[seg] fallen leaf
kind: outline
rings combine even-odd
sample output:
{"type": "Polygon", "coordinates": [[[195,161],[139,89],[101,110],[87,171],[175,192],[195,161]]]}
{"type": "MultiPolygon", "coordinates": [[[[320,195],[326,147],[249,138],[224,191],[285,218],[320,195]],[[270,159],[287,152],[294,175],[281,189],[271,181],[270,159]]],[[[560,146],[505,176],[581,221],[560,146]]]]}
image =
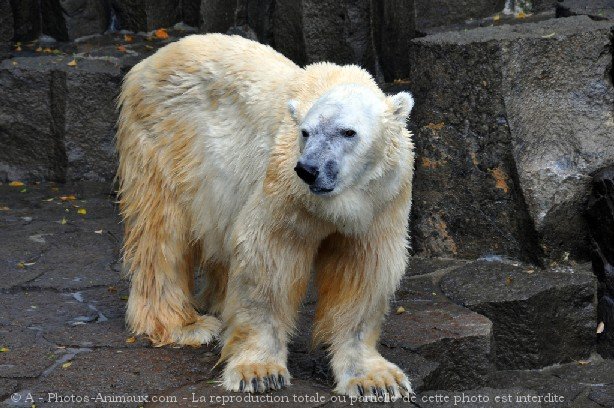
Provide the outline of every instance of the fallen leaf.
{"type": "Polygon", "coordinates": [[[153,46],[149,45],[145,45],[145,48],[150,49],[150,50],[154,48],[153,46]]]}
{"type": "Polygon", "coordinates": [[[71,201],[76,200],[76,196],[72,195],[69,195],[65,196],[61,196],[59,197],[61,201],[71,201]]]}
{"type": "Polygon", "coordinates": [[[9,348],[7,347],[0,347],[0,352],[8,352],[9,350],[9,348]]]}
{"type": "Polygon", "coordinates": [[[19,187],[24,186],[24,183],[20,181],[13,181],[9,183],[9,186],[14,187],[19,187]]]}
{"type": "Polygon", "coordinates": [[[118,47],[117,45],[117,50],[121,52],[126,52],[126,50],[125,46],[121,45],[119,45],[118,47]]]}
{"type": "Polygon", "coordinates": [[[527,17],[527,15],[524,11],[520,11],[515,17],[518,19],[523,19],[527,17]]]}
{"type": "Polygon", "coordinates": [[[134,37],[133,36],[128,34],[124,34],[124,41],[128,42],[132,42],[134,39],[134,37]]]}
{"type": "Polygon", "coordinates": [[[45,199],[42,201],[50,202],[54,200],[53,196],[52,198],[46,199],[45,199]]]}
{"type": "Polygon", "coordinates": [[[165,39],[169,38],[168,32],[163,28],[159,28],[161,29],[156,30],[154,34],[156,38],[161,39],[165,39]]]}
{"type": "Polygon", "coordinates": [[[19,45],[15,47],[15,51],[19,52],[22,51],[21,45],[20,47],[19,45]]]}
{"type": "Polygon", "coordinates": [[[60,222],[61,225],[65,225],[67,222],[66,218],[64,217],[63,217],[60,222]]]}
{"type": "Polygon", "coordinates": [[[535,270],[533,269],[528,269],[526,272],[526,273],[531,274],[535,272],[535,270]]]}
{"type": "Polygon", "coordinates": [[[441,129],[445,126],[444,122],[441,122],[436,124],[432,123],[429,123],[429,124],[425,126],[431,130],[436,131],[442,130],[441,129]]]}
{"type": "Polygon", "coordinates": [[[493,21],[496,22],[500,20],[501,18],[502,17],[498,14],[494,16],[493,17],[493,21]]]}
{"type": "Polygon", "coordinates": [[[121,300],[126,301],[128,300],[128,296],[126,295],[124,295],[120,297],[121,300]]]}
{"type": "Polygon", "coordinates": [[[135,343],[137,341],[136,337],[132,336],[132,337],[127,338],[125,342],[131,344],[131,343],[135,343]]]}
{"type": "Polygon", "coordinates": [[[599,323],[596,330],[596,333],[599,334],[603,333],[604,329],[605,329],[605,325],[603,321],[599,323]]]}
{"type": "Polygon", "coordinates": [[[25,188],[23,189],[22,190],[21,188],[20,193],[26,193],[27,191],[27,189],[25,188]]]}
{"type": "Polygon", "coordinates": [[[62,368],[65,369],[69,368],[72,364],[72,362],[67,362],[63,364],[62,363],[62,368]]]}
{"type": "Polygon", "coordinates": [[[5,206],[1,207],[0,206],[0,211],[9,211],[10,209],[9,207],[5,206]]]}
{"type": "Polygon", "coordinates": [[[98,230],[94,231],[94,233],[99,234],[103,234],[103,230],[101,229],[102,230],[98,230]]]}
{"type": "Polygon", "coordinates": [[[512,278],[508,276],[508,277],[505,278],[505,285],[509,286],[510,285],[512,284],[513,280],[512,278]]]}
{"type": "Polygon", "coordinates": [[[404,85],[411,84],[411,81],[408,79],[395,79],[393,82],[394,84],[399,85],[404,85]]]}
{"type": "Polygon", "coordinates": [[[79,208],[77,211],[78,214],[85,215],[87,212],[85,208],[79,208]]]}
{"type": "Polygon", "coordinates": [[[399,306],[396,311],[396,314],[401,314],[405,312],[406,311],[404,307],[403,306],[399,306]]]}
{"type": "Polygon", "coordinates": [[[51,53],[52,52],[51,48],[47,47],[43,49],[43,52],[47,53],[51,53]]]}
{"type": "Polygon", "coordinates": [[[551,38],[555,36],[557,34],[554,32],[552,33],[551,33],[547,35],[542,36],[542,38],[551,38]]]}
{"type": "Polygon", "coordinates": [[[77,62],[76,59],[74,59],[68,63],[66,64],[69,66],[73,67],[77,66],[77,62]]]}
{"type": "Polygon", "coordinates": [[[576,362],[578,363],[577,364],[581,366],[588,365],[592,362],[589,360],[580,360],[576,362]]]}
{"type": "Polygon", "coordinates": [[[42,52],[43,51],[42,47],[39,46],[35,51],[38,52],[42,52]]]}
{"type": "Polygon", "coordinates": [[[23,269],[25,268],[25,264],[22,260],[22,262],[19,262],[17,265],[18,268],[23,269]]]}
{"type": "Polygon", "coordinates": [[[26,267],[31,266],[36,264],[36,262],[25,262],[22,264],[26,267]]]}

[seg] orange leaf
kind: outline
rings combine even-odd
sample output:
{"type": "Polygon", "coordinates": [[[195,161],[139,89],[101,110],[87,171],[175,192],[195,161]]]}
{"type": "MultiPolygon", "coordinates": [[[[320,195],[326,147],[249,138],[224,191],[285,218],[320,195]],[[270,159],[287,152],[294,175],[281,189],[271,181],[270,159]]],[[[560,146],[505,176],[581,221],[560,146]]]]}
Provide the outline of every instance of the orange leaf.
{"type": "Polygon", "coordinates": [[[118,47],[117,45],[117,50],[121,52],[126,52],[126,50],[125,46],[121,45],[119,45],[118,47]]]}
{"type": "Polygon", "coordinates": [[[20,181],[13,181],[9,183],[9,186],[14,187],[19,187],[24,186],[24,183],[20,181]]]}
{"type": "Polygon", "coordinates": [[[69,195],[65,196],[61,196],[59,197],[61,201],[71,201],[76,200],[76,196],[72,195],[69,195]]]}
{"type": "Polygon", "coordinates": [[[134,37],[128,34],[125,34],[123,38],[124,38],[124,41],[128,42],[132,42],[134,39],[134,37]]]}
{"type": "Polygon", "coordinates": [[[161,39],[165,39],[169,38],[168,32],[163,28],[159,28],[161,29],[156,30],[154,34],[156,38],[161,39]]]}
{"type": "Polygon", "coordinates": [[[77,66],[77,62],[76,59],[74,59],[68,63],[66,64],[69,66],[73,67],[77,66]]]}

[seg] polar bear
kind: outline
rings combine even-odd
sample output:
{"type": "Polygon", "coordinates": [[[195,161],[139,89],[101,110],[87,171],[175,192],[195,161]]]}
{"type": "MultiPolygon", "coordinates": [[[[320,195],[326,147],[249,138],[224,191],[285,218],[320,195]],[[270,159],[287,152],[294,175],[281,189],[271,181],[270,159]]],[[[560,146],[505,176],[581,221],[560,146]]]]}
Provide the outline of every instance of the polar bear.
{"type": "Polygon", "coordinates": [[[132,283],[125,317],[132,332],[147,335],[156,344],[196,345],[211,342],[223,328],[221,358],[225,365],[221,380],[229,391],[262,392],[291,384],[287,367],[288,343],[310,276],[314,270],[318,297],[314,332],[315,341],[329,345],[337,392],[353,396],[384,395],[395,397],[412,392],[409,380],[397,366],[383,358],[377,350],[380,327],[390,299],[406,268],[408,229],[414,156],[411,138],[405,124],[414,102],[409,92],[386,97],[368,73],[359,67],[317,63],[301,68],[269,47],[237,36],[212,34],[190,36],[168,45],[135,66],[125,77],[120,96],[117,147],[119,153],[120,209],[125,223],[124,264],[132,283]],[[205,285],[198,295],[192,296],[195,269],[203,272],[205,285]],[[208,314],[197,314],[197,305],[208,314]]]}

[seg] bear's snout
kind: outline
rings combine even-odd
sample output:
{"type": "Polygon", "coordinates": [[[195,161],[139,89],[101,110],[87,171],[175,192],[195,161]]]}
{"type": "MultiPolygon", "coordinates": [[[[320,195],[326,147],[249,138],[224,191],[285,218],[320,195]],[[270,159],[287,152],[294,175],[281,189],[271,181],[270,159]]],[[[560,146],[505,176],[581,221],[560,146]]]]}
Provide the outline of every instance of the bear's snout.
{"type": "Polygon", "coordinates": [[[299,161],[294,169],[299,177],[307,184],[310,186],[314,184],[319,174],[319,171],[316,166],[310,165],[299,161]]]}

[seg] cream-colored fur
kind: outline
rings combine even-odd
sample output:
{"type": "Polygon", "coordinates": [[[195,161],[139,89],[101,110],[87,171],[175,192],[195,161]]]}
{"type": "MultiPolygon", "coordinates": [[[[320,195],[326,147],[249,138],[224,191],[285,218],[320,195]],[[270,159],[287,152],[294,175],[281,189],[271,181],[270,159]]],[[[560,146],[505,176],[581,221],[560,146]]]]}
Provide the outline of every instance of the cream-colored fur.
{"type": "Polygon", "coordinates": [[[353,395],[377,393],[395,396],[412,391],[408,379],[395,365],[383,359],[376,349],[381,322],[406,265],[407,230],[413,163],[413,145],[404,124],[412,103],[409,94],[386,97],[367,72],[357,67],[320,63],[302,69],[269,47],[239,37],[213,34],[190,36],[169,45],[135,66],[126,76],[119,101],[121,108],[117,138],[119,156],[120,204],[125,223],[124,261],[131,280],[126,322],[135,333],[148,335],[156,345],[209,343],[224,328],[221,360],[226,362],[222,383],[229,390],[262,391],[290,384],[290,375],[286,367],[287,345],[311,271],[315,269],[319,296],[315,329],[316,339],[330,345],[338,392],[353,395]],[[379,113],[367,123],[370,134],[361,141],[361,156],[352,158],[359,173],[336,194],[317,197],[293,171],[300,154],[300,123],[322,95],[343,84],[349,85],[336,94],[353,98],[352,86],[363,96],[369,95],[367,107],[379,113]],[[199,299],[192,299],[194,268],[202,268],[206,285],[199,299]],[[210,315],[200,315],[194,310],[197,303],[206,307],[210,315]]]}

